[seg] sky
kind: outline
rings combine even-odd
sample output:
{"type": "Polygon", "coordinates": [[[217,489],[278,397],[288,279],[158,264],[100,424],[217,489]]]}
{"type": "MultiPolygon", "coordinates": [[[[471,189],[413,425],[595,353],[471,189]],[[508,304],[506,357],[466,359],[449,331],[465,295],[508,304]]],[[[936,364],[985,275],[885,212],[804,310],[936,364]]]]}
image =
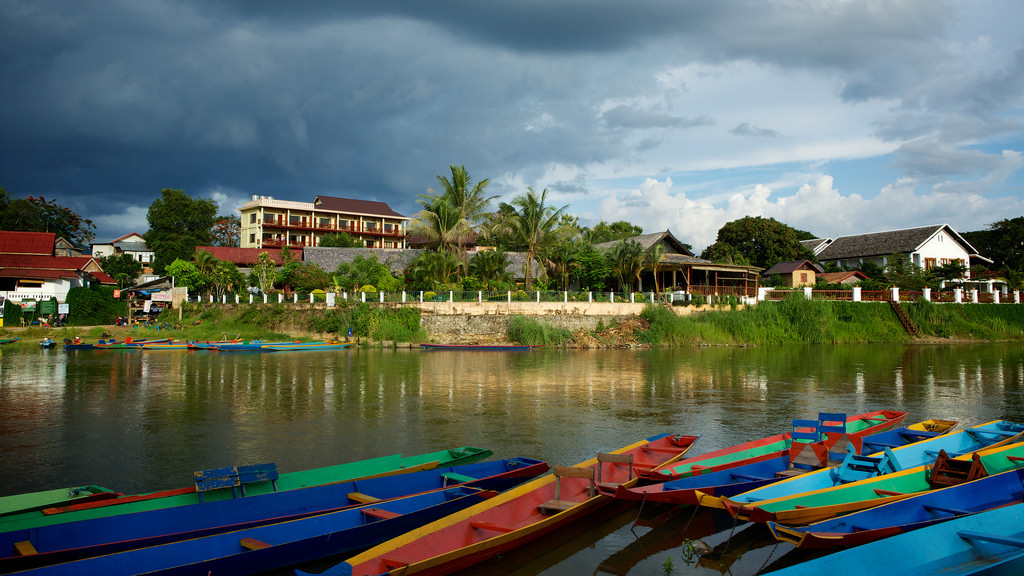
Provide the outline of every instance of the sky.
{"type": "Polygon", "coordinates": [[[452,165],[464,166],[474,180],[490,179],[488,192],[505,202],[533,187],[586,225],[627,219],[649,233],[668,229],[700,253],[725,223],[746,216],[770,217],[823,238],[944,223],[959,231],[981,230],[997,221],[1024,215],[1024,6],[1019,0],[612,0],[419,1],[123,0],[0,0],[0,82],[0,183],[11,197],[45,196],[93,220],[98,243],[147,229],[146,210],[165,187],[217,201],[222,214],[234,213],[255,194],[310,203],[318,194],[381,201],[409,217],[452,165]]]}

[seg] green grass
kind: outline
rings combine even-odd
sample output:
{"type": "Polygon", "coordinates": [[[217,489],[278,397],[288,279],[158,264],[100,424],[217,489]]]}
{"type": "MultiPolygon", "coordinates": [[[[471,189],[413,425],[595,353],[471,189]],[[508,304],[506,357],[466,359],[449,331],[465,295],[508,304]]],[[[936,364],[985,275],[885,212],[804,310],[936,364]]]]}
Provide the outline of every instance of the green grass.
{"type": "Polygon", "coordinates": [[[526,345],[559,345],[571,340],[572,334],[568,329],[558,328],[531,318],[520,316],[514,316],[509,320],[508,331],[508,337],[511,342],[526,345]]]}

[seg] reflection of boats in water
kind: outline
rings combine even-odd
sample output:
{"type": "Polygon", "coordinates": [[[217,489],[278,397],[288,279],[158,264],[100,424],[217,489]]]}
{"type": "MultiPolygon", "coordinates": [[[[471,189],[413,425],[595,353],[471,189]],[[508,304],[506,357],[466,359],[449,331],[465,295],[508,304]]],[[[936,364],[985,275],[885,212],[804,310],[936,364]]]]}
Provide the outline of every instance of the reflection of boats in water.
{"type": "MultiPolygon", "coordinates": [[[[793,547],[789,545],[780,545],[765,524],[753,523],[734,533],[724,541],[715,546],[712,550],[700,556],[697,562],[700,567],[716,570],[724,574],[731,572],[735,563],[752,552],[763,548],[779,546],[781,552],[786,553],[793,547]]],[[[756,566],[752,566],[750,570],[743,570],[736,573],[756,573],[765,560],[758,555],[756,566]]],[[[778,551],[772,551],[773,556],[778,551]]]]}
{"type": "Polygon", "coordinates": [[[595,570],[594,574],[609,574],[617,576],[625,576],[631,573],[638,563],[657,554],[680,549],[688,542],[696,542],[722,531],[727,531],[733,526],[734,520],[726,513],[715,509],[663,505],[647,506],[636,526],[651,526],[649,531],[602,561],[595,570]]]}

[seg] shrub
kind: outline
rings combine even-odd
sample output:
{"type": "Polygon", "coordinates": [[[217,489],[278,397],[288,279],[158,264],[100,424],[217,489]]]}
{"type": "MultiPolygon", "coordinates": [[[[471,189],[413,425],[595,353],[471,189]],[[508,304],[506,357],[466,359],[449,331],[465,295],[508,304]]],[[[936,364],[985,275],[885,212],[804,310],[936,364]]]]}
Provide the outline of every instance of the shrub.
{"type": "Polygon", "coordinates": [[[509,320],[508,335],[509,339],[513,342],[526,345],[558,345],[571,339],[571,332],[567,329],[554,327],[530,318],[519,316],[514,316],[509,320]]]}

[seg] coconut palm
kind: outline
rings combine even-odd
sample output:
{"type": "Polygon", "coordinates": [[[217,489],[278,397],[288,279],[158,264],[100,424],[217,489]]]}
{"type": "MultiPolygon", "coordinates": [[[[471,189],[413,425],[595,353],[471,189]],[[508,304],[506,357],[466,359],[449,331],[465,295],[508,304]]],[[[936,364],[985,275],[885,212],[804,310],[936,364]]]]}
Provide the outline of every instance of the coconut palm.
{"type": "Polygon", "coordinates": [[[468,266],[468,273],[474,276],[489,283],[498,282],[507,282],[510,276],[507,269],[509,261],[507,253],[500,249],[498,250],[488,250],[477,252],[471,259],[468,266]]]}
{"type": "Polygon", "coordinates": [[[451,179],[438,174],[437,178],[441,190],[441,194],[456,211],[460,220],[459,226],[461,233],[457,238],[458,251],[461,258],[465,261],[465,243],[475,227],[484,217],[490,204],[497,196],[485,197],[484,192],[489,183],[489,179],[481,180],[474,185],[470,176],[464,166],[450,165],[451,179]]]}
{"type": "Polygon", "coordinates": [[[526,285],[526,290],[530,290],[532,282],[532,267],[534,260],[538,258],[546,248],[555,244],[559,239],[559,223],[562,213],[566,210],[567,205],[557,209],[547,204],[547,188],[538,194],[533,188],[528,188],[528,192],[513,199],[511,205],[516,209],[503,222],[519,246],[525,250],[524,274],[526,285]]]}
{"type": "Polygon", "coordinates": [[[423,209],[413,218],[410,227],[410,235],[422,237],[426,242],[428,249],[456,252],[462,244],[462,239],[467,232],[458,210],[451,203],[447,198],[441,195],[421,195],[419,202],[423,205],[423,209]]]}
{"type": "Polygon", "coordinates": [[[639,275],[644,268],[644,251],[641,245],[635,241],[629,239],[618,241],[608,254],[610,268],[617,277],[620,283],[620,288],[632,290],[632,280],[635,278],[639,279],[639,275]]]}
{"type": "Polygon", "coordinates": [[[649,249],[645,254],[645,267],[653,272],[655,285],[655,293],[661,293],[658,274],[659,268],[665,256],[665,252],[664,247],[660,244],[656,244],[649,249]]]}

